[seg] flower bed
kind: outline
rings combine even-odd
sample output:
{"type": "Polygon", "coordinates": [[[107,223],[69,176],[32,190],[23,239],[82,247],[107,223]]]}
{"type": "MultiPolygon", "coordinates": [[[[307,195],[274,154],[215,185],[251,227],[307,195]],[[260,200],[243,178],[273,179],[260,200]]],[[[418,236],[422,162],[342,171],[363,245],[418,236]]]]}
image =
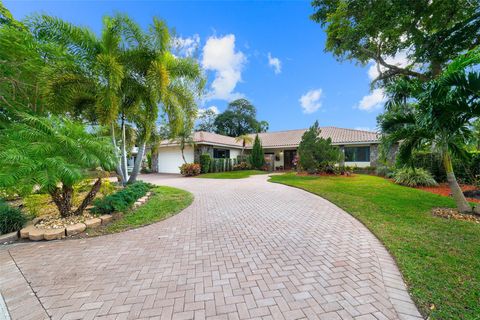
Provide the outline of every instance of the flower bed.
{"type": "MultiPolygon", "coordinates": [[[[447,183],[442,183],[437,186],[427,187],[417,187],[415,188],[419,189],[432,193],[448,197],[451,196],[451,192],[449,187],[447,183]]],[[[462,185],[460,186],[463,192],[478,189],[478,188],[472,185],[462,185]]],[[[467,197],[467,201],[473,202],[480,203],[480,199],[467,197]]]]}

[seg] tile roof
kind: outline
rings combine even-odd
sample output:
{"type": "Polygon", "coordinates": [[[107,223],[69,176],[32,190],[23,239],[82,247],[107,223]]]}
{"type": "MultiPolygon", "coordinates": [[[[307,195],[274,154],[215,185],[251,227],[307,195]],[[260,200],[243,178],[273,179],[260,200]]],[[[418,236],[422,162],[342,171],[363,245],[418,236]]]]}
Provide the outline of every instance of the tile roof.
{"type": "MultiPolygon", "coordinates": [[[[212,144],[229,146],[242,148],[242,142],[235,142],[235,138],[214,133],[201,131],[196,131],[198,132],[194,132],[194,136],[193,139],[195,143],[200,144],[212,144]]],[[[160,142],[160,146],[173,146],[179,144],[174,140],[164,140],[160,142]]]]}
{"type": "MultiPolygon", "coordinates": [[[[368,143],[374,143],[379,141],[379,134],[375,132],[360,130],[331,127],[320,127],[321,131],[320,136],[324,138],[331,138],[333,144],[340,145],[338,144],[361,143],[363,142],[368,143]]],[[[260,133],[258,134],[264,148],[286,146],[298,146],[304,133],[308,129],[300,129],[294,130],[260,133]]]]}
{"type": "MultiPolygon", "coordinates": [[[[369,131],[331,127],[321,127],[321,132],[320,136],[324,138],[331,138],[333,144],[339,145],[353,143],[378,143],[380,137],[378,133],[369,131]]],[[[293,147],[298,146],[304,133],[308,129],[299,129],[295,130],[291,130],[274,132],[258,133],[264,148],[285,147],[293,147]]],[[[213,133],[200,131],[194,133],[194,141],[198,144],[211,144],[242,148],[242,142],[236,142],[235,138],[213,133]]],[[[173,146],[178,144],[177,142],[170,140],[163,140],[160,144],[160,146],[173,146]]],[[[252,145],[247,145],[248,149],[252,145]]],[[[255,133],[250,136],[254,137],[255,133]]]]}

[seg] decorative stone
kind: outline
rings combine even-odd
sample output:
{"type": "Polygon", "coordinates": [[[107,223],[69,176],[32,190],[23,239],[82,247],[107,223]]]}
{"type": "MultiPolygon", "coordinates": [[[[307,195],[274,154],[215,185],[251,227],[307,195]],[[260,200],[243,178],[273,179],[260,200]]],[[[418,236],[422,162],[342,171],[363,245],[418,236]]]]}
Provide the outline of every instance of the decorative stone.
{"type": "Polygon", "coordinates": [[[49,229],[45,230],[44,234],[44,238],[45,240],[49,240],[62,239],[64,236],[65,238],[65,229],[63,228],[60,228],[56,229],[49,229]]]}
{"type": "Polygon", "coordinates": [[[147,198],[148,197],[153,193],[149,191],[148,191],[146,194],[147,198]]]}
{"type": "Polygon", "coordinates": [[[113,219],[114,218],[110,215],[103,215],[99,217],[101,219],[101,223],[104,224],[106,224],[112,221],[113,219]]]}
{"type": "Polygon", "coordinates": [[[34,225],[30,225],[20,230],[20,237],[23,239],[28,239],[30,231],[31,231],[35,229],[34,225]]]}
{"type": "Polygon", "coordinates": [[[86,225],[83,223],[75,223],[77,224],[70,225],[66,227],[66,235],[69,236],[78,234],[82,232],[86,229],[86,225]]]}
{"type": "Polygon", "coordinates": [[[134,204],[134,206],[139,206],[143,204],[139,201],[136,201],[134,204]]]}
{"type": "Polygon", "coordinates": [[[101,225],[102,221],[100,218],[91,218],[93,219],[89,219],[84,222],[87,228],[95,228],[101,225]]]}
{"type": "Polygon", "coordinates": [[[39,241],[44,239],[44,237],[45,229],[42,229],[34,228],[29,231],[29,239],[33,241],[39,241]]]}

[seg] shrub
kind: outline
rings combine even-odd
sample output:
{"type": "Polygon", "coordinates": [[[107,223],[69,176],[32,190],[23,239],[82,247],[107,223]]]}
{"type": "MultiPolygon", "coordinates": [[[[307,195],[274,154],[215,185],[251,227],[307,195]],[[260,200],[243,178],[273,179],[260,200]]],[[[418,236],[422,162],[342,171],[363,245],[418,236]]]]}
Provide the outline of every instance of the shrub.
{"type": "Polygon", "coordinates": [[[108,214],[112,213],[116,211],[123,211],[132,205],[135,201],[143,196],[147,193],[150,188],[149,184],[142,182],[136,182],[119,191],[110,195],[103,197],[105,198],[94,200],[94,207],[91,212],[103,214],[108,214]]]}
{"type": "Polygon", "coordinates": [[[210,167],[211,161],[212,160],[209,154],[202,154],[201,156],[200,154],[200,159],[201,173],[207,173],[210,171],[210,167]]]}
{"type": "Polygon", "coordinates": [[[23,204],[26,212],[31,215],[38,217],[42,215],[55,214],[57,211],[58,213],[56,205],[53,202],[49,194],[33,194],[27,196],[23,198],[23,204]]]}
{"type": "Polygon", "coordinates": [[[334,167],[341,159],[343,155],[339,148],[336,146],[332,146],[330,138],[326,139],[321,138],[320,135],[321,131],[317,120],[303,135],[298,148],[298,156],[299,154],[298,165],[309,173],[325,172],[326,173],[334,173],[334,167]]]}
{"type": "Polygon", "coordinates": [[[186,163],[181,166],[180,167],[180,173],[184,176],[194,176],[199,175],[201,171],[201,167],[200,164],[192,163],[186,163]]]}
{"type": "Polygon", "coordinates": [[[257,133],[255,138],[250,157],[250,163],[253,169],[262,169],[265,163],[265,161],[263,149],[259,138],[257,133]]]}
{"type": "Polygon", "coordinates": [[[21,211],[17,208],[13,208],[1,200],[0,201],[0,234],[4,234],[20,230],[26,222],[26,218],[21,211]]]}
{"type": "Polygon", "coordinates": [[[394,176],[394,182],[398,184],[407,186],[411,187],[422,186],[435,186],[438,184],[429,172],[421,168],[415,168],[405,167],[397,170],[394,176]]]}
{"type": "Polygon", "coordinates": [[[246,162],[241,162],[239,163],[234,165],[233,168],[234,171],[243,170],[247,170],[251,169],[251,166],[246,162]]]}
{"type": "Polygon", "coordinates": [[[377,167],[375,172],[378,176],[387,178],[391,178],[394,176],[395,172],[395,168],[390,166],[382,165],[377,167]]]}

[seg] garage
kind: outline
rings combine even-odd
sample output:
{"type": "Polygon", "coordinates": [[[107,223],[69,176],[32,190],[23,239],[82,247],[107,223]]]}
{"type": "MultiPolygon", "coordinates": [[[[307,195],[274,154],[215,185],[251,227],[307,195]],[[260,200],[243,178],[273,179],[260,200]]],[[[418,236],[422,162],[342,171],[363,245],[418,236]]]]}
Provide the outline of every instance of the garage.
{"type": "MultiPolygon", "coordinates": [[[[181,152],[180,148],[178,147],[162,147],[159,149],[158,160],[158,173],[172,173],[179,174],[180,172],[179,167],[184,163],[181,152]]],[[[184,153],[185,159],[188,163],[194,163],[194,151],[192,147],[185,147],[184,153]]]]}

